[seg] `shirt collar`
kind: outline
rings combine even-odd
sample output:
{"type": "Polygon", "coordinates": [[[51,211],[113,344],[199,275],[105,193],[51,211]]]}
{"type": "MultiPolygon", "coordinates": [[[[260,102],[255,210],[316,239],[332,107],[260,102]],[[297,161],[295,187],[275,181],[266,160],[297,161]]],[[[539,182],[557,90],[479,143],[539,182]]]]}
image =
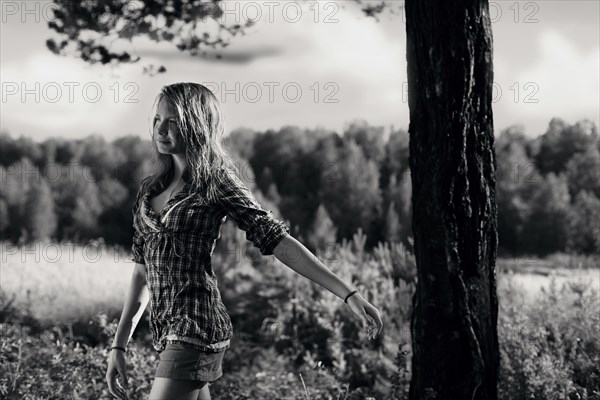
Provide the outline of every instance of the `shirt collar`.
{"type": "MultiPolygon", "coordinates": [[[[194,181],[192,181],[192,177],[189,169],[185,169],[187,170],[182,174],[181,180],[186,184],[190,184],[194,181]]],[[[148,188],[148,193],[152,196],[158,192],[158,188],[155,184],[154,186],[148,188]]]]}

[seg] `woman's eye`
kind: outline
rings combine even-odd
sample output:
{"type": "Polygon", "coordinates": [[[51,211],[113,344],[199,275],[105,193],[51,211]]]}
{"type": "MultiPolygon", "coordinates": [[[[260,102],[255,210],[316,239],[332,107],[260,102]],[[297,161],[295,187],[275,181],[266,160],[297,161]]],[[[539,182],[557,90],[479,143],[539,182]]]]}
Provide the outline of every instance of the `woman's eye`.
{"type": "MultiPolygon", "coordinates": [[[[168,123],[173,125],[177,125],[177,120],[175,119],[170,119],[169,118],[168,123]]],[[[154,116],[153,124],[155,125],[160,119],[160,117],[156,116],[155,118],[154,116]]]]}

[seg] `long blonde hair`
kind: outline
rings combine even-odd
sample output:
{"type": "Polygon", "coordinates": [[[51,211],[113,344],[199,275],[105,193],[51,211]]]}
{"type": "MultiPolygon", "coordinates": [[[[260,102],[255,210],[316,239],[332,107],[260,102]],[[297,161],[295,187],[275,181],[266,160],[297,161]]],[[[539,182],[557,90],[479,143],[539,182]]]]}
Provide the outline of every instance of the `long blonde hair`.
{"type": "MultiPolygon", "coordinates": [[[[208,88],[198,83],[186,82],[180,82],[162,87],[155,100],[150,118],[154,117],[156,109],[160,100],[164,99],[173,105],[176,111],[180,135],[185,143],[186,150],[185,155],[190,178],[194,189],[202,192],[204,200],[211,202],[216,200],[217,192],[217,186],[224,172],[234,172],[234,162],[227,150],[223,147],[222,138],[224,131],[224,121],[218,99],[208,88]]],[[[155,170],[149,180],[149,188],[157,184],[160,189],[164,190],[175,172],[173,156],[159,152],[154,137],[154,128],[151,123],[151,131],[155,170]]]]}

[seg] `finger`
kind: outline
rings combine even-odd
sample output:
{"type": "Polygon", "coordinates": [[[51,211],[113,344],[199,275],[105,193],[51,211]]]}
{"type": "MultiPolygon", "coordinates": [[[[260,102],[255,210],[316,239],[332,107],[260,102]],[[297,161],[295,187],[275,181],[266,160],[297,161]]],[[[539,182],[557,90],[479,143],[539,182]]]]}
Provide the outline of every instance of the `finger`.
{"type": "Polygon", "coordinates": [[[376,324],[374,320],[374,319],[369,316],[369,320],[370,320],[368,331],[369,331],[369,337],[370,339],[374,339],[376,336],[376,324]]]}
{"type": "Polygon", "coordinates": [[[375,308],[374,307],[371,311],[371,314],[373,317],[377,326],[377,331],[376,335],[379,335],[381,332],[383,328],[383,323],[379,310],[375,308]]]}
{"type": "Polygon", "coordinates": [[[123,399],[128,399],[127,388],[123,382],[123,378],[122,375],[119,375],[119,378],[116,386],[118,390],[120,395],[123,399]]]}
{"type": "Polygon", "coordinates": [[[119,378],[118,385],[119,391],[123,399],[126,400],[128,399],[127,387],[123,384],[121,383],[123,379],[120,376],[119,378]]]}
{"type": "Polygon", "coordinates": [[[124,387],[126,388],[127,386],[127,379],[126,368],[124,364],[122,363],[118,363],[117,366],[118,371],[122,382],[124,387]]]}
{"type": "Polygon", "coordinates": [[[119,399],[126,400],[127,398],[127,396],[123,389],[120,385],[116,380],[116,378],[115,377],[115,382],[113,385],[113,386],[115,389],[115,396],[119,399]]]}
{"type": "Polygon", "coordinates": [[[108,381],[109,391],[113,396],[119,399],[125,399],[122,389],[116,384],[116,378],[115,374],[116,372],[114,370],[109,374],[113,376],[108,376],[108,381]]]}
{"type": "Polygon", "coordinates": [[[116,398],[125,400],[127,399],[127,395],[126,393],[117,380],[117,369],[113,368],[110,372],[109,377],[109,389],[110,391],[116,398]]]}
{"type": "Polygon", "coordinates": [[[367,312],[369,313],[367,317],[369,321],[368,328],[368,332],[367,334],[369,339],[373,339],[377,336],[378,332],[378,323],[375,318],[372,317],[374,314],[377,318],[376,309],[372,307],[367,307],[367,312]]]}

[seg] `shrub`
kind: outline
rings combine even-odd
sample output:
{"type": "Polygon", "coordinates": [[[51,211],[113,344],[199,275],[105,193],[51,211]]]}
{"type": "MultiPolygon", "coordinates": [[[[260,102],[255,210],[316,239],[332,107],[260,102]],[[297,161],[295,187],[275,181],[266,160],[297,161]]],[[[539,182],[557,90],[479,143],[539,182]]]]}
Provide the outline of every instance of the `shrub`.
{"type": "Polygon", "coordinates": [[[600,399],[600,349],[598,335],[600,331],[598,311],[600,304],[597,291],[591,289],[589,283],[571,282],[558,289],[553,279],[548,291],[543,291],[533,304],[521,305],[512,301],[514,288],[508,287],[501,296],[501,310],[499,318],[499,337],[501,353],[501,362],[499,392],[501,399],[522,400],[538,399],[542,400],[563,399],[600,399]]]}

